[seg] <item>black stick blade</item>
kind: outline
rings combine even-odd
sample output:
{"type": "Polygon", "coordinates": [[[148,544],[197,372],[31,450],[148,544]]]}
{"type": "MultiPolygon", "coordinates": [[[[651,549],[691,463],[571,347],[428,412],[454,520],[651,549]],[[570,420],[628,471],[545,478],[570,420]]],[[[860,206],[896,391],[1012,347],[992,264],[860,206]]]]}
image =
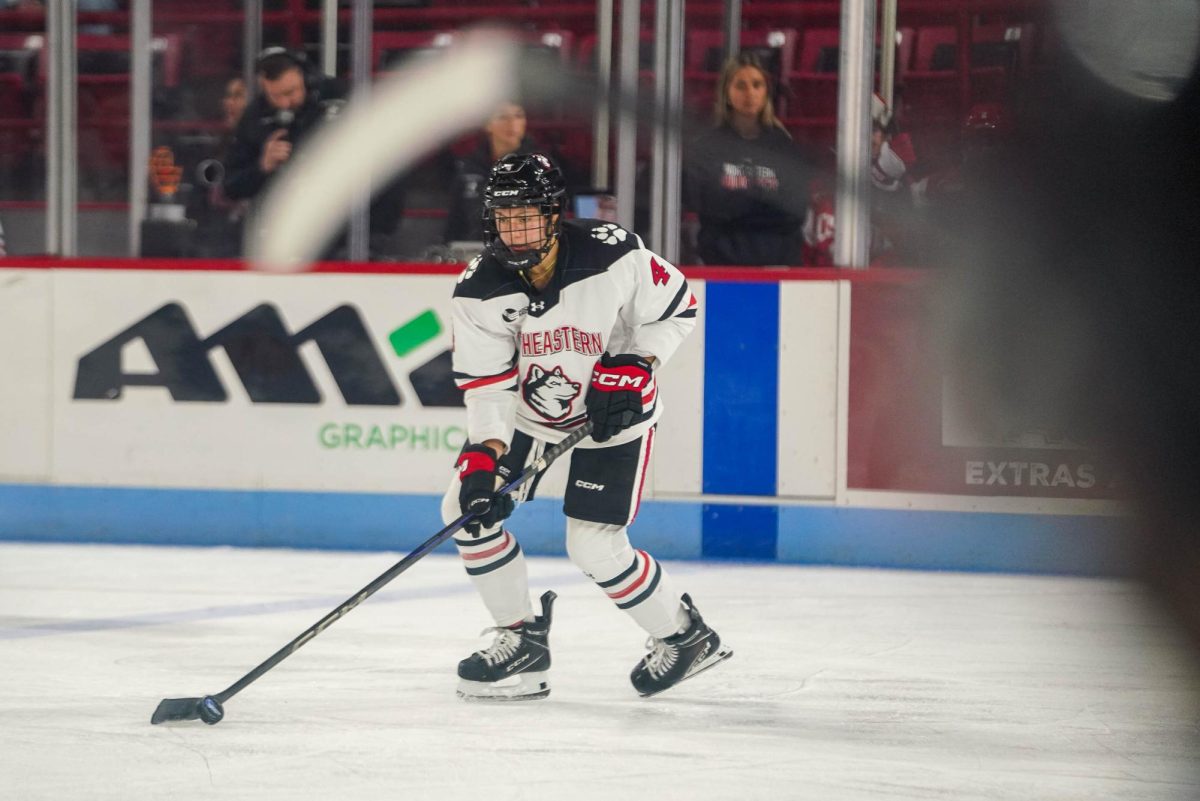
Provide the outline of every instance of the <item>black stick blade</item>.
{"type": "Polygon", "coordinates": [[[177,698],[173,699],[162,699],[153,714],[151,720],[152,725],[173,721],[197,720],[201,718],[200,711],[201,698],[177,698]]]}

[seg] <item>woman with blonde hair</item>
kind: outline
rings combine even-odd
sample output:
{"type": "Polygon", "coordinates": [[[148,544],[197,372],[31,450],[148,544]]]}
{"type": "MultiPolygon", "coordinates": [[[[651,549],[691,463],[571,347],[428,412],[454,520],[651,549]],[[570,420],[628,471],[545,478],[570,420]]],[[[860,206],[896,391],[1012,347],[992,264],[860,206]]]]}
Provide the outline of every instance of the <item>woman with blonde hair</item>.
{"type": "Polygon", "coordinates": [[[773,77],[754,53],[743,52],[726,62],[717,85],[713,127],[699,136],[689,147],[684,177],[685,206],[698,213],[700,225],[697,237],[697,253],[706,265],[798,265],[800,257],[801,231],[811,177],[797,147],[775,114],[772,99],[773,77]]]}
{"type": "Polygon", "coordinates": [[[725,125],[733,125],[739,128],[750,127],[757,133],[760,129],[775,127],[791,138],[775,113],[773,100],[774,88],[772,77],[760,58],[752,52],[744,51],[726,61],[719,77],[714,107],[714,124],[718,127],[725,125]]]}

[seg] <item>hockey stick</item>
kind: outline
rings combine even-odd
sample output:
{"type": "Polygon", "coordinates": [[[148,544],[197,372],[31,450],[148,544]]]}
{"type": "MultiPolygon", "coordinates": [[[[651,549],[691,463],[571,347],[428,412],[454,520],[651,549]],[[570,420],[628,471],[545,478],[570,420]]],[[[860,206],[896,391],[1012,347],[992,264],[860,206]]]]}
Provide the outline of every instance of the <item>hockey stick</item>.
{"type": "MultiPolygon", "coordinates": [[[[382,574],[229,687],[219,693],[202,697],[162,699],[151,717],[151,724],[199,719],[210,725],[220,722],[224,715],[223,704],[259,678],[444,542],[473,519],[475,515],[465,514],[435,534],[382,574]]],[[[567,451],[592,433],[592,423],[588,421],[557,444],[545,450],[541,457],[527,467],[516,477],[499,489],[500,494],[509,493],[525,484],[567,451]]]]}

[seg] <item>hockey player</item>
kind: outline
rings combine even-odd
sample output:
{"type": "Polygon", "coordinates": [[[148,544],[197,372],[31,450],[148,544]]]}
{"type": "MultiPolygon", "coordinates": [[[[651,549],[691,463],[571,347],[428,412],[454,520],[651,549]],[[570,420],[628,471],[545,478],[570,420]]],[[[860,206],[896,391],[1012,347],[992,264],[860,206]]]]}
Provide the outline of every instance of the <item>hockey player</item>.
{"type": "Polygon", "coordinates": [[[531,606],[525,561],[515,536],[501,525],[517,503],[534,497],[536,478],[512,496],[496,494],[498,486],[590,418],[594,433],[572,451],[564,504],[567,554],[611,600],[649,634],[649,653],[632,669],[631,682],[640,696],[654,695],[732,655],[702,618],[688,595],[676,592],[661,565],[649,553],[631,547],[626,528],[636,515],[660,411],[654,375],[695,325],[696,303],[680,271],[645,248],[637,236],[613,224],[597,220],[562,220],[564,181],[558,169],[542,153],[506,155],[492,167],[484,195],[485,253],[467,265],[453,296],[454,376],[466,399],[468,440],[456,463],[457,473],[442,502],[442,514],[447,523],[468,512],[477,518],[454,538],[464,565],[495,622],[493,643],[459,663],[459,696],[470,699],[530,699],[548,696],[549,632],[554,592],[544,593],[538,616],[531,606]]]}

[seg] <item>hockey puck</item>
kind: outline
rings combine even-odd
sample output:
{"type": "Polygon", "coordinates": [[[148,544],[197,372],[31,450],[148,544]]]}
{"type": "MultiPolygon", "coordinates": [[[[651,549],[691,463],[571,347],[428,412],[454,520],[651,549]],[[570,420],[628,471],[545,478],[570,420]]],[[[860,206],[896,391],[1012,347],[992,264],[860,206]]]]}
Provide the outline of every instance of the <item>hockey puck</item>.
{"type": "Polygon", "coordinates": [[[207,724],[211,725],[215,725],[223,719],[224,713],[223,707],[218,700],[211,696],[206,696],[199,701],[198,708],[198,712],[200,719],[207,724]]]}

